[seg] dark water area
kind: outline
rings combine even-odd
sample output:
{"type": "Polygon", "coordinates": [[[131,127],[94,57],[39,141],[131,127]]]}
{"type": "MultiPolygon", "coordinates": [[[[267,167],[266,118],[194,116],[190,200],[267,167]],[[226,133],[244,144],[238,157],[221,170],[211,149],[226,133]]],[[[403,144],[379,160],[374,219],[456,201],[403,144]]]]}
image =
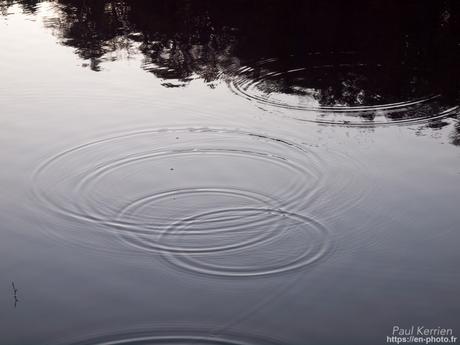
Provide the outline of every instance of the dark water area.
{"type": "Polygon", "coordinates": [[[132,345],[163,344],[288,345],[385,344],[394,327],[451,328],[459,338],[460,245],[460,1],[218,1],[0,0],[0,254],[0,345],[132,345]]]}

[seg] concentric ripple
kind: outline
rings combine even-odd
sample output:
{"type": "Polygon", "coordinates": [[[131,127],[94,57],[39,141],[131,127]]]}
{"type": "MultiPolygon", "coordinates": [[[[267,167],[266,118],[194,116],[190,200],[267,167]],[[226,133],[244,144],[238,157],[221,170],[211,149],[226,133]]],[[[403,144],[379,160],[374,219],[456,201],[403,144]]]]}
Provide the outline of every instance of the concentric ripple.
{"type": "MultiPolygon", "coordinates": [[[[102,229],[116,233],[123,237],[147,233],[153,238],[160,235],[174,222],[192,215],[210,210],[243,207],[266,207],[290,209],[305,206],[313,195],[320,190],[323,164],[317,154],[297,144],[281,139],[248,132],[220,129],[198,128],[154,130],[139,131],[96,141],[67,150],[53,157],[40,166],[33,176],[34,195],[47,210],[67,219],[93,223],[93,229],[102,229]]],[[[80,241],[83,234],[72,235],[58,230],[60,237],[80,241]]],[[[249,224],[257,219],[248,217],[249,224]]],[[[87,239],[88,243],[94,243],[93,239],[87,239]]]]}
{"type": "Polygon", "coordinates": [[[293,59],[267,59],[249,66],[245,66],[234,72],[229,84],[235,93],[285,115],[299,120],[331,124],[366,126],[371,125],[398,124],[417,122],[446,117],[452,114],[458,109],[458,105],[448,104],[442,94],[434,87],[432,82],[419,71],[402,71],[376,64],[372,65],[343,60],[339,57],[330,61],[317,59],[300,61],[293,59]]]}
{"type": "Polygon", "coordinates": [[[199,223],[201,227],[187,232],[188,237],[194,239],[193,244],[180,243],[177,235],[179,234],[171,224],[171,219],[161,219],[152,216],[161,204],[163,208],[169,199],[175,200],[180,199],[182,204],[189,203],[194,204],[197,200],[205,203],[204,207],[199,209],[208,209],[217,201],[224,204],[232,204],[237,205],[252,204],[269,205],[271,200],[260,195],[252,195],[238,191],[218,189],[204,189],[174,191],[147,197],[136,201],[126,206],[117,217],[113,225],[121,230],[118,234],[120,238],[128,243],[144,250],[161,252],[192,253],[210,252],[244,247],[261,243],[277,235],[271,232],[259,233],[252,231],[247,231],[247,227],[260,225],[266,222],[263,216],[255,210],[251,212],[241,211],[230,216],[207,219],[199,223]],[[210,240],[205,236],[216,236],[221,239],[227,235],[230,239],[230,243],[221,245],[204,248],[198,242],[210,240]],[[210,225],[215,227],[207,229],[210,225]]]}
{"type": "Polygon", "coordinates": [[[69,149],[44,162],[34,173],[34,195],[45,212],[40,224],[46,224],[46,217],[51,215],[61,217],[70,221],[69,225],[56,228],[45,226],[47,233],[67,242],[109,251],[106,234],[137,252],[159,253],[176,265],[197,272],[225,276],[257,276],[289,271],[315,262],[327,252],[331,241],[324,226],[306,215],[321,214],[321,220],[335,217],[362,200],[367,189],[360,176],[364,170],[353,158],[328,149],[312,148],[291,141],[262,134],[242,131],[212,128],[174,128],[170,129],[137,131],[92,142],[69,149]],[[208,261],[229,254],[240,253],[253,261],[222,266],[208,261]]]}
{"type": "Polygon", "coordinates": [[[182,248],[181,252],[166,251],[164,256],[167,261],[179,267],[196,273],[227,277],[251,277],[277,274],[305,267],[314,263],[324,256],[332,247],[331,238],[326,228],[317,221],[311,218],[279,210],[267,209],[238,208],[206,212],[183,220],[172,225],[170,230],[163,234],[163,243],[172,240],[182,248]],[[255,217],[258,221],[250,224],[241,225],[241,220],[247,217],[255,217]],[[257,241],[244,241],[238,239],[249,234],[257,241]]]}
{"type": "Polygon", "coordinates": [[[180,209],[181,214],[207,205],[200,205],[200,196],[204,197],[204,204],[212,202],[215,207],[222,195],[225,207],[229,198],[237,199],[238,206],[243,206],[252,201],[266,204],[270,201],[274,207],[289,207],[302,201],[318,188],[321,180],[321,159],[313,151],[309,151],[294,143],[276,138],[241,131],[206,129],[179,129],[142,131],[96,141],[62,152],[42,164],[34,174],[34,194],[49,210],[67,217],[98,222],[117,221],[119,225],[129,226],[132,220],[127,223],[118,216],[130,205],[157,198],[164,209],[157,209],[152,216],[158,220],[171,220],[170,215],[162,213],[168,210],[168,204],[184,198],[187,203],[173,206],[180,209]]]}

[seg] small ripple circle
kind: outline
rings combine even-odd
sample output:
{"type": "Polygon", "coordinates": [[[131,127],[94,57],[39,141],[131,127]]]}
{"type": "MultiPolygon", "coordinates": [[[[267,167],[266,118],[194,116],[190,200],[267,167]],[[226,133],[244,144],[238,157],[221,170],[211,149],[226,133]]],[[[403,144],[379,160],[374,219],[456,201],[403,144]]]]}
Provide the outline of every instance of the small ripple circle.
{"type": "Polygon", "coordinates": [[[224,277],[252,277],[274,275],[304,268],[318,261],[328,254],[334,246],[328,229],[318,221],[309,217],[280,210],[270,209],[237,208],[208,212],[187,218],[172,225],[170,229],[162,235],[166,238],[174,236],[174,243],[187,243],[194,250],[172,251],[164,251],[164,258],[170,263],[181,268],[196,273],[224,277]],[[249,233],[259,240],[251,242],[237,241],[240,237],[249,233]],[[243,225],[239,223],[247,217],[257,217],[260,222],[243,225]],[[227,237],[219,231],[216,233],[215,228],[229,230],[227,237]],[[218,220],[213,223],[209,220],[218,220]]]}

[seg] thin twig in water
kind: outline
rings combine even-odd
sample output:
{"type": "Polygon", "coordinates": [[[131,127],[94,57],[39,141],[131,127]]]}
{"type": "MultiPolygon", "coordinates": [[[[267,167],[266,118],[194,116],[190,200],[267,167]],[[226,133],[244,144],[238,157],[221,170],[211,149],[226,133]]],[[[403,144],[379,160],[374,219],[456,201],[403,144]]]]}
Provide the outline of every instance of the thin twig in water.
{"type": "Polygon", "coordinates": [[[16,309],[17,304],[19,301],[17,294],[18,290],[15,285],[13,280],[12,282],[13,293],[14,301],[14,306],[16,309]]]}

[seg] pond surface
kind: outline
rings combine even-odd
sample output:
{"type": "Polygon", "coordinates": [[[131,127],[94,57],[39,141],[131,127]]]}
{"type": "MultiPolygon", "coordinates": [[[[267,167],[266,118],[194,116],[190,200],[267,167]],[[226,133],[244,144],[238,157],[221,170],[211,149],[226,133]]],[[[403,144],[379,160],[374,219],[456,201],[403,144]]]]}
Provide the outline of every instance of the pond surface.
{"type": "Polygon", "coordinates": [[[219,344],[231,345],[384,344],[394,325],[453,328],[459,334],[460,292],[460,135],[459,108],[460,4],[454,1],[412,2],[268,1],[264,3],[238,0],[227,3],[206,1],[26,1],[0,0],[0,189],[0,345],[219,344]]]}

